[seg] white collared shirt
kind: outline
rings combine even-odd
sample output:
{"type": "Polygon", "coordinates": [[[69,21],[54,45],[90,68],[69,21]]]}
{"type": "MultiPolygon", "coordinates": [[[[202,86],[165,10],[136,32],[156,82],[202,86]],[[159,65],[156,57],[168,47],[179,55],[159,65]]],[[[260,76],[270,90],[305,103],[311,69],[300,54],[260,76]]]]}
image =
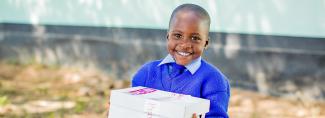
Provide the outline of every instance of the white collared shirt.
{"type": "MultiPolygon", "coordinates": [[[[201,56],[199,57],[198,58],[194,60],[190,63],[186,65],[185,64],[186,72],[188,69],[192,75],[198,70],[201,65],[201,56]]],[[[171,63],[176,63],[174,58],[169,54],[161,61],[162,62],[157,65],[160,66],[164,64],[171,63]]]]}

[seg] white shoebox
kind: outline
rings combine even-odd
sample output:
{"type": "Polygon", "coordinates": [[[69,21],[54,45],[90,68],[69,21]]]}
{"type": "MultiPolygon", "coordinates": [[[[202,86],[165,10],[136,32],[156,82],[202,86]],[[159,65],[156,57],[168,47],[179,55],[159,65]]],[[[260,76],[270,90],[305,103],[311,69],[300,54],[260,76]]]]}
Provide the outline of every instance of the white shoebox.
{"type": "Polygon", "coordinates": [[[169,92],[154,89],[145,87],[134,87],[130,88],[116,90],[112,90],[110,98],[110,106],[108,118],[191,118],[195,112],[198,116],[201,115],[201,118],[205,116],[205,113],[209,112],[210,101],[205,99],[194,97],[187,95],[180,94],[169,92]]]}

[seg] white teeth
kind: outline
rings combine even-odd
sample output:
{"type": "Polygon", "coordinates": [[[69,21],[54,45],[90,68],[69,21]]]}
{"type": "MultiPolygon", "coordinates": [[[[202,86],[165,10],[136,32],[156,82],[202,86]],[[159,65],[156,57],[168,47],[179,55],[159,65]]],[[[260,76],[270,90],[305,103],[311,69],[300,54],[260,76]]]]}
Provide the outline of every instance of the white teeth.
{"type": "Polygon", "coordinates": [[[186,52],[181,52],[177,51],[178,54],[182,56],[187,56],[191,54],[186,52]]]}

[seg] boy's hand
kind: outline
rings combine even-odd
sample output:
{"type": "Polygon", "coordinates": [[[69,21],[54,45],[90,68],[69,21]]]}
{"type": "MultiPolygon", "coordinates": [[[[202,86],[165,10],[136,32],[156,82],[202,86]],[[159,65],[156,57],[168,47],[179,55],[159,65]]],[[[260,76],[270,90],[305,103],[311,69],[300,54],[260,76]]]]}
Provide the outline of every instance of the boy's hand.
{"type": "Polygon", "coordinates": [[[192,117],[193,118],[197,118],[196,115],[196,113],[194,113],[192,117]]]}
{"type": "Polygon", "coordinates": [[[109,101],[106,108],[107,112],[106,110],[106,116],[110,115],[109,114],[110,103],[109,101]]]}

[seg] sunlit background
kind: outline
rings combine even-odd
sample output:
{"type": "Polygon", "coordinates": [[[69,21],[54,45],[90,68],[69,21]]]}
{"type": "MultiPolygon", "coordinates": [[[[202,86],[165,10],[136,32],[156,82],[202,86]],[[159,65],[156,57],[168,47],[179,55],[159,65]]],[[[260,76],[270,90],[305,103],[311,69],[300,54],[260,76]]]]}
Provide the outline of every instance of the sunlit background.
{"type": "Polygon", "coordinates": [[[325,118],[325,4],[325,0],[175,0],[1,0],[0,5],[0,117],[14,118],[19,117],[40,117],[89,118],[106,117],[110,90],[129,87],[132,76],[140,66],[149,61],[163,58],[167,54],[165,37],[170,15],[173,9],[182,3],[193,3],[204,7],[209,13],[212,19],[210,36],[211,42],[203,57],[218,68],[228,77],[232,87],[232,94],[228,112],[230,117],[239,118],[325,118]]]}

